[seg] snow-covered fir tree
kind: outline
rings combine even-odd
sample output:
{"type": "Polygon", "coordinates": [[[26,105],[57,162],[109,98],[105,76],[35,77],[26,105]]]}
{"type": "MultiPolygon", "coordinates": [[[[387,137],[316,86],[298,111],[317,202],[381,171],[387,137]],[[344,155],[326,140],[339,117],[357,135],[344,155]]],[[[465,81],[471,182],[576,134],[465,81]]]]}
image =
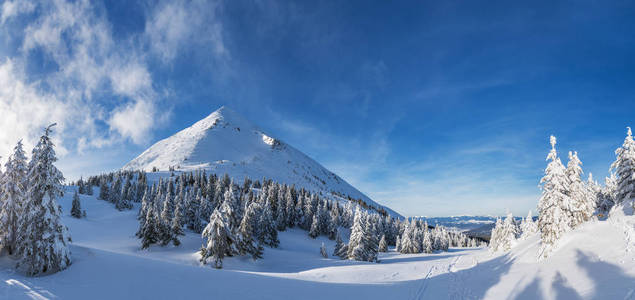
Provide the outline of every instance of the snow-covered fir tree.
{"type": "Polygon", "coordinates": [[[574,228],[590,219],[595,209],[595,203],[590,201],[587,189],[581,178],[583,172],[581,167],[582,163],[578,157],[577,152],[569,152],[569,163],[568,161],[566,172],[568,180],[568,195],[571,201],[571,205],[569,209],[571,215],[569,227],[574,228]]]}
{"type": "Polygon", "coordinates": [[[377,260],[377,253],[370,236],[365,228],[366,220],[365,212],[358,206],[356,207],[354,219],[348,246],[348,258],[354,260],[376,262],[377,260]]]}
{"type": "Polygon", "coordinates": [[[502,227],[498,234],[498,250],[507,251],[511,250],[513,246],[517,236],[518,232],[512,213],[508,213],[507,216],[502,224],[502,227]]]}
{"type": "Polygon", "coordinates": [[[154,208],[155,207],[148,207],[144,215],[143,223],[139,230],[138,235],[141,239],[141,249],[147,249],[150,245],[158,243],[160,240],[160,233],[158,221],[158,217],[154,208]]]}
{"type": "Polygon", "coordinates": [[[320,253],[323,258],[328,258],[327,250],[325,245],[323,241],[321,244],[320,251],[320,253]]]}
{"type": "Polygon", "coordinates": [[[269,203],[265,202],[260,215],[259,226],[261,234],[259,238],[259,243],[272,247],[278,247],[279,241],[275,222],[272,215],[269,203]]]}
{"type": "Polygon", "coordinates": [[[208,259],[212,259],[216,268],[222,268],[222,261],[225,256],[232,256],[232,244],[234,243],[234,239],[230,230],[225,222],[227,218],[222,216],[221,212],[217,209],[215,209],[211,216],[209,221],[202,233],[202,238],[204,239],[204,243],[200,251],[201,257],[200,261],[204,264],[206,264],[208,259]]]}
{"type": "Polygon", "coordinates": [[[99,199],[104,200],[108,200],[109,198],[109,189],[106,178],[102,178],[102,179],[100,182],[100,186],[99,199]]]}
{"type": "Polygon", "coordinates": [[[501,218],[497,218],[494,226],[492,230],[491,230],[489,246],[489,250],[493,252],[495,252],[499,250],[500,245],[501,233],[503,225],[501,218]]]}
{"type": "Polygon", "coordinates": [[[172,231],[172,222],[174,210],[174,204],[169,187],[165,194],[159,220],[159,228],[161,244],[165,246],[174,240],[174,235],[172,231]]]}
{"type": "Polygon", "coordinates": [[[427,223],[424,228],[424,236],[422,244],[422,251],[425,253],[432,253],[434,249],[433,246],[433,242],[430,230],[428,230],[427,225],[427,223]]]}
{"type": "Polygon", "coordinates": [[[26,199],[26,185],[27,163],[21,140],[15,147],[12,157],[11,155],[5,165],[5,172],[2,177],[0,189],[0,229],[0,250],[5,251],[10,255],[14,254],[17,246],[16,244],[20,228],[20,217],[24,212],[24,206],[26,199]]]}
{"type": "Polygon", "coordinates": [[[385,234],[382,234],[379,243],[378,251],[381,252],[387,252],[388,250],[387,241],[386,243],[386,238],[385,234]]]}
{"type": "Polygon", "coordinates": [[[67,244],[71,239],[67,229],[61,222],[61,208],[57,202],[57,198],[63,196],[63,185],[64,177],[54,164],[57,160],[54,149],[54,145],[50,138],[51,129],[54,124],[46,128],[44,135],[40,138],[32,153],[31,161],[29,163],[27,177],[29,181],[27,195],[24,207],[24,212],[20,221],[21,226],[18,243],[18,251],[21,256],[17,266],[21,270],[31,276],[44,273],[53,273],[64,269],[71,264],[71,253],[67,244]]]}
{"type": "Polygon", "coordinates": [[[343,243],[339,229],[336,235],[335,244],[333,255],[336,256],[340,257],[342,259],[346,259],[348,256],[348,248],[347,244],[343,243]]]}
{"type": "Polygon", "coordinates": [[[633,140],[631,128],[627,126],[627,135],[622,146],[615,151],[616,159],[611,165],[611,169],[615,171],[616,177],[616,187],[615,198],[617,204],[627,202],[627,205],[631,207],[631,211],[632,213],[633,199],[635,196],[635,141],[633,140]]]}
{"type": "Polygon", "coordinates": [[[171,221],[171,226],[170,231],[172,238],[172,242],[174,246],[179,246],[181,243],[179,237],[185,234],[182,227],[183,221],[183,201],[178,201],[175,208],[173,217],[171,221]]]}
{"type": "Polygon", "coordinates": [[[614,172],[611,172],[609,176],[605,178],[605,185],[600,189],[600,193],[598,199],[598,209],[600,214],[606,215],[611,209],[615,204],[617,188],[617,178],[614,172]]]}
{"type": "Polygon", "coordinates": [[[538,232],[538,228],[536,222],[533,221],[532,211],[530,210],[526,218],[524,218],[521,224],[521,228],[520,229],[522,233],[521,238],[525,239],[526,238],[532,236],[538,232]]]}
{"type": "Polygon", "coordinates": [[[260,258],[262,258],[263,250],[262,246],[258,243],[256,227],[257,225],[259,208],[260,204],[253,202],[248,205],[238,229],[237,242],[238,246],[237,246],[239,254],[243,255],[247,254],[251,255],[254,260],[260,258]]]}
{"type": "Polygon", "coordinates": [[[82,216],[80,201],[79,195],[77,191],[74,194],[72,201],[71,216],[77,218],[81,218],[82,216]]]}
{"type": "Polygon", "coordinates": [[[541,180],[542,194],[538,204],[539,217],[538,222],[538,227],[541,234],[542,247],[541,250],[541,257],[547,257],[553,248],[564,233],[570,229],[571,219],[570,208],[572,204],[568,192],[569,181],[566,175],[566,170],[559,159],[555,148],[556,138],[551,136],[550,141],[552,148],[547,157],[548,163],[544,176],[541,180]]]}

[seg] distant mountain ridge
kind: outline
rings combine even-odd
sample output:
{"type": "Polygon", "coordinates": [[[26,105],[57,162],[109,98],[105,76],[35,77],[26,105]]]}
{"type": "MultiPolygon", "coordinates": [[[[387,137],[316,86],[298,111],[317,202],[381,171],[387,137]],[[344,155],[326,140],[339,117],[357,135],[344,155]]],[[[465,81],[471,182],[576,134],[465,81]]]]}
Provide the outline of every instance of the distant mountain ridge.
{"type": "Polygon", "coordinates": [[[232,110],[224,106],[205,118],[171,136],[156,143],[123,167],[124,170],[166,171],[170,169],[185,171],[204,169],[208,172],[228,175],[238,180],[248,177],[253,180],[265,178],[314,191],[330,195],[335,198],[347,198],[360,199],[368,205],[386,210],[391,216],[402,217],[398,213],[387,207],[378,204],[338,176],[295,148],[268,134],[232,110]]]}

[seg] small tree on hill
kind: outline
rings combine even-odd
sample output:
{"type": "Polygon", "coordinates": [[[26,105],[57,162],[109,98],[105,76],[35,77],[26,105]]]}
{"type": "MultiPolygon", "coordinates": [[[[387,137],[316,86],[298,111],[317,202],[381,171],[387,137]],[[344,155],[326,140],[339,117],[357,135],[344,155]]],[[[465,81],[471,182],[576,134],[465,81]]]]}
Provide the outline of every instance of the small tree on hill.
{"type": "Polygon", "coordinates": [[[77,218],[81,218],[82,216],[82,214],[80,204],[80,199],[78,194],[77,191],[76,191],[73,197],[72,204],[71,212],[71,216],[77,218]]]}

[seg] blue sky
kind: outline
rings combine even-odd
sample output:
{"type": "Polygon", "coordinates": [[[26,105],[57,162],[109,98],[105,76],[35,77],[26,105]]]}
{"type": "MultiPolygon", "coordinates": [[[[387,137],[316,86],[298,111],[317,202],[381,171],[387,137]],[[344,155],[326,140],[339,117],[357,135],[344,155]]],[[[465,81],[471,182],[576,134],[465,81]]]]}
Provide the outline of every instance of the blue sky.
{"type": "Polygon", "coordinates": [[[504,214],[507,210],[523,215],[535,208],[540,192],[537,184],[544,168],[550,133],[558,136],[558,149],[566,162],[566,151],[577,150],[586,170],[602,181],[633,117],[635,88],[635,5],[619,1],[534,2],[521,4],[508,1],[473,2],[457,1],[370,2],[364,1],[299,2],[279,1],[142,1],[132,4],[127,1],[54,1],[4,1],[0,18],[0,109],[0,152],[4,157],[20,137],[30,146],[45,124],[56,121],[59,166],[69,178],[113,170],[123,165],[154,142],[192,124],[225,104],[271,133],[316,159],[377,201],[407,215],[504,214]]]}

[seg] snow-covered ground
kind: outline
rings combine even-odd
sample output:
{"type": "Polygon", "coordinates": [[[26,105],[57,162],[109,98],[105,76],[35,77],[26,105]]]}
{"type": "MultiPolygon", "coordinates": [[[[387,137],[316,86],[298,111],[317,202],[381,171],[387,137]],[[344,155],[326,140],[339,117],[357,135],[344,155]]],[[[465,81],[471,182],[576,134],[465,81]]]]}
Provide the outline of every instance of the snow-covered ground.
{"type": "Polygon", "coordinates": [[[0,299],[289,299],[340,299],[344,298],[385,299],[621,299],[635,298],[635,253],[631,236],[634,221],[632,216],[587,223],[567,235],[558,250],[548,260],[536,262],[539,240],[537,236],[519,242],[510,253],[492,255],[485,249],[453,249],[442,253],[405,255],[393,252],[380,254],[380,263],[345,261],[334,258],[323,259],[318,248],[323,241],[331,253],[334,243],[324,237],[309,239],[305,231],[294,229],[280,233],[280,248],[265,248],[264,259],[254,261],[245,257],[226,258],[222,270],[199,264],[196,251],[201,245],[200,235],[187,233],[179,247],[152,246],[149,250],[140,250],[139,240],[134,236],[137,229],[136,210],[119,212],[109,203],[82,194],[82,205],[89,216],[85,219],[73,219],[69,214],[73,187],[60,202],[64,211],[64,220],[72,235],[73,264],[66,270],[49,276],[32,278],[21,276],[13,271],[7,258],[0,262],[0,299]]]}

